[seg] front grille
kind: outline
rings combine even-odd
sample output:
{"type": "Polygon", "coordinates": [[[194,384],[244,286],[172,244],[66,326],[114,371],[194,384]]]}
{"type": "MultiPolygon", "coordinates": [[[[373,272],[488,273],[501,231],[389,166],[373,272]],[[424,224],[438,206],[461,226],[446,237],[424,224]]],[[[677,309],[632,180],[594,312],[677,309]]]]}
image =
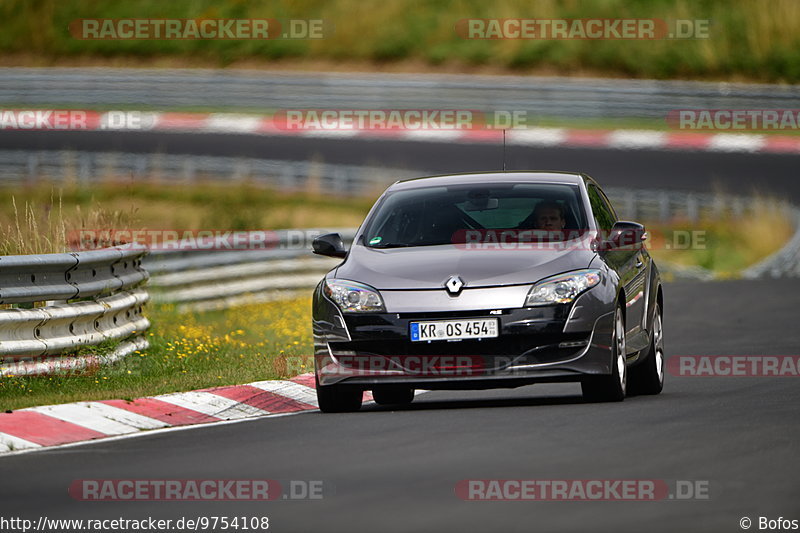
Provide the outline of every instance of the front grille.
{"type": "Polygon", "coordinates": [[[357,354],[383,356],[476,356],[482,359],[486,368],[501,368],[510,364],[531,364],[557,362],[572,358],[582,351],[583,347],[559,348],[558,343],[566,342],[588,341],[587,334],[559,334],[519,335],[508,335],[493,339],[465,340],[454,342],[443,341],[421,342],[411,342],[407,340],[361,340],[346,342],[331,342],[330,347],[334,355],[341,354],[357,354]]]}

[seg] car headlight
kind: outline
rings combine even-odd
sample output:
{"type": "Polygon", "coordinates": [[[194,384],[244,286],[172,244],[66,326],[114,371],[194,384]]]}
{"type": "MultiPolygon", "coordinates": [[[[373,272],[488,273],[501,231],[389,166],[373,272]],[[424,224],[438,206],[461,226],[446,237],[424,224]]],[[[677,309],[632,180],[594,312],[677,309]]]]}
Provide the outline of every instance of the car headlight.
{"type": "Polygon", "coordinates": [[[377,290],[367,285],[352,281],[346,280],[330,279],[325,281],[323,288],[325,295],[333,301],[344,312],[385,312],[384,304],[380,295],[377,290]]]}
{"type": "Polygon", "coordinates": [[[536,283],[528,293],[525,304],[527,306],[536,306],[569,303],[573,301],[578,295],[599,283],[601,279],[600,270],[594,269],[583,269],[547,278],[536,283]]]}

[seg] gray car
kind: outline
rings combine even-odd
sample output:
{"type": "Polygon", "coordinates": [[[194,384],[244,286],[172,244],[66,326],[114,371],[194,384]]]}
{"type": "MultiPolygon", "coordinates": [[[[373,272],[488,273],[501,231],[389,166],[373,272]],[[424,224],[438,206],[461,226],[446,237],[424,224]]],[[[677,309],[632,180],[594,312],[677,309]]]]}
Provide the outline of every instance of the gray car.
{"type": "Polygon", "coordinates": [[[658,270],[643,244],[647,237],[643,225],[619,220],[609,200],[594,179],[582,174],[553,172],[507,172],[446,175],[399,181],[388,188],[372,208],[347,251],[338,233],[319,236],[313,243],[314,253],[343,259],[316,287],[313,299],[313,324],[317,394],[322,412],[358,411],[364,391],[370,391],[378,404],[400,405],[412,402],[415,390],[508,388],[539,382],[580,382],[587,401],[621,401],[630,393],[657,394],[663,389],[664,363],[662,323],[663,291],[658,270]]]}

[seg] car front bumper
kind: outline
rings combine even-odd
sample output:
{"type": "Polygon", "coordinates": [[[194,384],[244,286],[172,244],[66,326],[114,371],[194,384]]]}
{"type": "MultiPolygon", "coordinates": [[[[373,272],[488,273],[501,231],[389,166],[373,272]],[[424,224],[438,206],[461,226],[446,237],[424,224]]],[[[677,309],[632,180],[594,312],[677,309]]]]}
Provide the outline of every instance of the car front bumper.
{"type": "Polygon", "coordinates": [[[514,387],[534,382],[579,381],[586,375],[610,374],[614,298],[601,289],[586,291],[571,304],[536,307],[447,311],[353,314],[341,314],[335,305],[318,292],[315,296],[314,311],[315,368],[320,385],[336,384],[360,387],[367,390],[383,384],[399,384],[422,389],[476,389],[514,387]],[[499,327],[499,337],[473,340],[411,342],[410,337],[410,322],[496,317],[499,327]]]}

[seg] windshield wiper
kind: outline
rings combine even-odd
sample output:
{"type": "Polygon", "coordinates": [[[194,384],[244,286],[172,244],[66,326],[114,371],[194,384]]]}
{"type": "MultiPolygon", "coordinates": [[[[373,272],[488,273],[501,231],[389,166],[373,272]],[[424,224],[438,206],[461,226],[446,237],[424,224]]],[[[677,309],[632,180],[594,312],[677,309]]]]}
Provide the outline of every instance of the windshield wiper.
{"type": "Polygon", "coordinates": [[[374,245],[371,247],[378,249],[392,248],[409,247],[439,246],[444,245],[455,244],[451,241],[436,241],[434,242],[405,243],[390,243],[386,244],[374,245]]]}
{"type": "Polygon", "coordinates": [[[370,247],[381,249],[388,248],[411,247],[412,245],[413,244],[405,243],[382,243],[377,245],[373,245],[370,247]]]}

